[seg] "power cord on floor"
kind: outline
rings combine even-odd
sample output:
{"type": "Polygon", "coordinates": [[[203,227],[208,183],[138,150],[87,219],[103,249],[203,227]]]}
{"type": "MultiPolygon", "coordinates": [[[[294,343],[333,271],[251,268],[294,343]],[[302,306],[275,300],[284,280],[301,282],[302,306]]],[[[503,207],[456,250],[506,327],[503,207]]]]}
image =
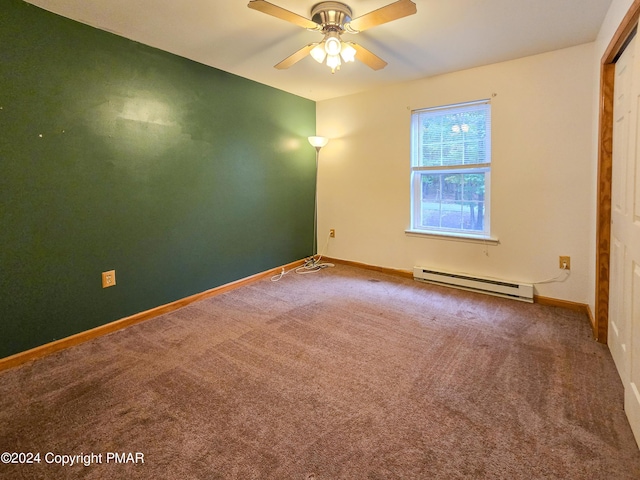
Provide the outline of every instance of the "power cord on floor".
{"type": "Polygon", "coordinates": [[[278,281],[287,274],[293,271],[298,274],[304,274],[315,273],[326,268],[333,267],[336,265],[326,262],[320,262],[324,253],[327,249],[330,236],[329,234],[325,243],[322,253],[308,257],[302,265],[290,270],[286,271],[282,268],[281,272],[273,276],[270,280],[274,282],[278,281]]]}

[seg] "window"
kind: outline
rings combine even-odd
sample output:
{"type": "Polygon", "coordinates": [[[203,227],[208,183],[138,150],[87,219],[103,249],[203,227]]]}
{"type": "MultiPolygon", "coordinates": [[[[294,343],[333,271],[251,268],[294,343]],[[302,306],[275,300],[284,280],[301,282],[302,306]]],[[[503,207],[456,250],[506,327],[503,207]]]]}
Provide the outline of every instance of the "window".
{"type": "Polygon", "coordinates": [[[486,238],[490,237],[489,220],[491,141],[490,101],[482,101],[412,111],[412,142],[411,153],[412,231],[417,232],[486,238]]]}

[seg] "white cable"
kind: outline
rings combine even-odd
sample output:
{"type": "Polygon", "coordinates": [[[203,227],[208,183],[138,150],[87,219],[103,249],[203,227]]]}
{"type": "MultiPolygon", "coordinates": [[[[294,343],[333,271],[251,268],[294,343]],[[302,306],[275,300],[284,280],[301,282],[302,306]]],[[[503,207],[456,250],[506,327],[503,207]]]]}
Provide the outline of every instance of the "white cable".
{"type": "Polygon", "coordinates": [[[272,277],[271,280],[273,282],[279,281],[282,277],[288,273],[289,272],[286,272],[284,268],[282,268],[280,273],[272,277]]]}
{"type": "Polygon", "coordinates": [[[562,273],[555,277],[546,280],[535,282],[530,282],[535,285],[558,282],[560,283],[565,281],[569,278],[571,271],[567,269],[564,269],[562,273]],[[563,275],[563,273],[567,274],[560,280],[560,279],[563,275]]]}
{"type": "Polygon", "coordinates": [[[321,254],[314,256],[308,257],[302,265],[288,271],[283,268],[279,274],[274,275],[271,279],[272,283],[278,281],[285,275],[293,271],[298,274],[303,274],[314,273],[326,268],[335,266],[334,264],[325,262],[323,263],[319,263],[328,246],[330,234],[328,236],[321,254]]]}

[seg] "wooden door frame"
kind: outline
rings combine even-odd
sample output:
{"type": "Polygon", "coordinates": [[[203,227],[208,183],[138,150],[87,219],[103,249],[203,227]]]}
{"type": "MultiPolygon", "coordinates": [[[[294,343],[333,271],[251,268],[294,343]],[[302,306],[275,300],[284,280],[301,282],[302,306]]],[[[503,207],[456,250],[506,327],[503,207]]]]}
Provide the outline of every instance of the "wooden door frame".
{"type": "Polygon", "coordinates": [[[596,261],[596,270],[595,315],[593,321],[593,333],[596,341],[607,344],[609,303],[610,273],[611,206],[613,131],[614,118],[613,113],[614,97],[615,63],[620,55],[638,24],[640,16],[640,0],[634,1],[612,38],[601,60],[600,79],[597,188],[596,261]]]}

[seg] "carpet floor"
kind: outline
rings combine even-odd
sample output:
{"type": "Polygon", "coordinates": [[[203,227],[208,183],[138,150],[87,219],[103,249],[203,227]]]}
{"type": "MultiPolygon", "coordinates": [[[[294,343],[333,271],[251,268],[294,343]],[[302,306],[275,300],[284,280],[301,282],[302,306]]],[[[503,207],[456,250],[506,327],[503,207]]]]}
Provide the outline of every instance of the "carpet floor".
{"type": "Polygon", "coordinates": [[[607,347],[592,340],[588,319],[582,313],[422,284],[409,279],[339,264],[314,275],[287,275],[277,283],[266,279],[1,373],[0,378],[0,452],[24,452],[2,460],[28,461],[28,453],[38,454],[39,463],[0,463],[0,479],[265,479],[322,480],[345,479],[640,479],[640,453],[624,414],[622,385],[607,347]]]}

